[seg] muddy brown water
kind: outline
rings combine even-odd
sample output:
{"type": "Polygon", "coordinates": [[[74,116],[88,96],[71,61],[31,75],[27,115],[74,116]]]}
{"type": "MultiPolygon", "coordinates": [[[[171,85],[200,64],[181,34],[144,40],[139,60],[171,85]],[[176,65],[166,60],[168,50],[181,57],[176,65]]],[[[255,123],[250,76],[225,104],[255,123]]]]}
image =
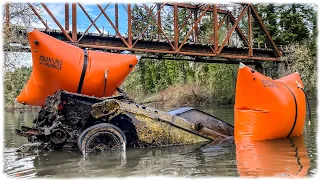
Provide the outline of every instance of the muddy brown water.
{"type": "MultiPolygon", "coordinates": [[[[14,134],[14,130],[22,125],[31,127],[33,118],[36,116],[37,112],[11,113],[5,113],[4,118],[5,137],[4,146],[4,173],[11,177],[53,177],[58,178],[81,177],[116,177],[139,176],[167,176],[190,177],[237,176],[246,177],[273,176],[294,176],[298,177],[307,176],[314,176],[317,172],[317,146],[316,142],[317,124],[316,103],[312,103],[311,111],[312,117],[310,125],[308,125],[308,120],[306,120],[304,135],[296,139],[290,140],[286,138],[278,140],[267,141],[262,145],[251,145],[240,148],[231,141],[224,142],[219,144],[195,145],[191,145],[142,149],[127,149],[126,153],[106,153],[98,155],[94,155],[87,158],[82,157],[77,149],[65,149],[47,154],[28,153],[26,154],[17,153],[16,150],[22,145],[27,143],[26,138],[20,137],[14,134]]],[[[200,108],[203,110],[233,124],[233,107],[225,107],[223,108],[200,108]]]]}

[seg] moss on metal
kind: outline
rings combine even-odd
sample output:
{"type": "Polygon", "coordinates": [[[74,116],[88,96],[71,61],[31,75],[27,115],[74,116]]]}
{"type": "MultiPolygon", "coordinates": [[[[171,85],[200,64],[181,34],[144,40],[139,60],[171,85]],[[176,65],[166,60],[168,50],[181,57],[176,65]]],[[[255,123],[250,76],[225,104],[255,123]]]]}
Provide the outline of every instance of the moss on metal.
{"type": "Polygon", "coordinates": [[[199,128],[196,124],[188,122],[187,120],[181,117],[168,114],[168,113],[159,110],[144,106],[113,99],[109,99],[102,102],[94,104],[91,113],[93,117],[98,119],[102,117],[107,118],[110,120],[114,117],[123,114],[129,117],[134,125],[136,129],[137,134],[139,141],[146,144],[154,146],[174,144],[190,144],[209,141],[216,140],[220,140],[225,139],[229,137],[206,127],[199,128]]]}

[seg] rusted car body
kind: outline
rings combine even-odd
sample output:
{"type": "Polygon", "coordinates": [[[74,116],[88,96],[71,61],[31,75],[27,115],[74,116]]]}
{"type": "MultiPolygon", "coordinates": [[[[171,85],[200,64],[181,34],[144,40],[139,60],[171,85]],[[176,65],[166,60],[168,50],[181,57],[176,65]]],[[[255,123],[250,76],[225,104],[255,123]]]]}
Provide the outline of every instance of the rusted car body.
{"type": "Polygon", "coordinates": [[[101,150],[112,150],[116,149],[125,150],[126,147],[147,147],[190,144],[217,141],[233,138],[233,126],[213,116],[199,110],[191,108],[182,108],[168,112],[136,104],[124,94],[103,98],[98,98],[59,90],[54,95],[47,97],[45,105],[34,120],[32,128],[25,127],[21,127],[21,130],[16,130],[17,134],[27,137],[30,142],[40,142],[53,149],[60,149],[68,144],[74,146],[77,144],[81,152],[85,154],[92,151],[101,150]]]}

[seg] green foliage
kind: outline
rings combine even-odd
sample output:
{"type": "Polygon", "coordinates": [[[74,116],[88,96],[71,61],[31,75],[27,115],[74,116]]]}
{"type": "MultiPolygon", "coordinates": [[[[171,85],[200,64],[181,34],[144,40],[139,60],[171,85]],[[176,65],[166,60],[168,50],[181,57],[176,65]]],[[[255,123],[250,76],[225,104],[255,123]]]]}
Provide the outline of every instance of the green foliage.
{"type": "MultiPolygon", "coordinates": [[[[286,45],[294,43],[301,43],[307,41],[311,36],[315,34],[316,22],[316,9],[314,5],[306,4],[257,4],[256,7],[265,25],[276,44],[281,45],[286,45]]],[[[265,37],[258,34],[258,41],[265,42],[265,37]]]]}
{"type": "MultiPolygon", "coordinates": [[[[257,4],[256,7],[262,19],[270,33],[270,34],[277,45],[288,45],[292,52],[284,55],[281,59],[286,61],[286,70],[282,72],[278,72],[278,65],[276,63],[268,62],[263,62],[262,64],[264,68],[263,73],[273,78],[278,78],[294,72],[299,72],[306,87],[308,93],[314,95],[316,94],[316,60],[317,46],[316,42],[317,38],[317,9],[315,5],[311,4],[257,4]]],[[[265,37],[257,35],[258,41],[263,42],[265,41],[265,37]]]]}
{"type": "Polygon", "coordinates": [[[233,102],[235,90],[235,84],[237,65],[215,64],[211,64],[179,61],[161,60],[154,60],[144,59],[146,60],[140,61],[134,72],[132,72],[126,80],[123,86],[124,90],[130,95],[134,97],[140,97],[159,92],[171,86],[179,84],[181,85],[186,84],[194,84],[201,87],[204,93],[200,94],[200,98],[207,100],[205,104],[229,104],[233,102]],[[140,75],[142,67],[145,72],[145,77],[140,75]],[[145,78],[144,81],[141,77],[145,78]]]}
{"type": "Polygon", "coordinates": [[[3,79],[4,77],[4,93],[5,105],[6,107],[10,106],[14,106],[15,99],[20,93],[27,81],[30,75],[32,70],[31,67],[21,67],[14,70],[16,71],[10,72],[11,71],[5,72],[3,79]]]}
{"type": "MultiPolygon", "coordinates": [[[[279,11],[279,7],[275,4],[260,4],[256,7],[258,11],[259,13],[260,11],[260,15],[264,22],[266,28],[267,28],[276,44],[280,43],[282,38],[281,37],[281,31],[279,28],[279,24],[277,21],[279,15],[277,12],[279,11]]],[[[259,36],[260,40],[260,42],[264,42],[265,41],[265,37],[263,36],[259,36]]]]}
{"type": "Polygon", "coordinates": [[[284,56],[282,59],[287,62],[287,70],[285,74],[284,75],[290,74],[291,73],[298,72],[300,75],[304,84],[306,92],[314,97],[316,97],[315,96],[317,92],[317,70],[316,66],[317,62],[316,57],[315,55],[314,57],[312,52],[307,45],[294,45],[293,44],[292,49],[294,49],[293,53],[287,56],[284,56]]]}

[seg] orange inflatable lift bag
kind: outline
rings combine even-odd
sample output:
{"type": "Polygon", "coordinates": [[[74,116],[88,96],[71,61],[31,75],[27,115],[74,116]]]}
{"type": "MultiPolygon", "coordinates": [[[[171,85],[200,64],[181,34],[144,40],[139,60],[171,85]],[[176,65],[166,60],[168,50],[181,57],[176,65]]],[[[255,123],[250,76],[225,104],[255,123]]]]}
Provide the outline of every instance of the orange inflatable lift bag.
{"type": "Polygon", "coordinates": [[[256,141],[236,142],[236,153],[237,167],[240,177],[304,177],[308,176],[308,170],[310,166],[310,158],[309,160],[307,149],[306,149],[303,136],[296,136],[296,137],[268,140],[256,141]]]}
{"type": "Polygon", "coordinates": [[[305,95],[302,89],[303,87],[302,81],[298,73],[294,73],[277,80],[273,80],[270,78],[265,76],[245,65],[240,63],[237,80],[236,89],[234,113],[234,127],[235,141],[240,140],[263,140],[302,135],[305,121],[306,111],[306,102],[305,95]]]}
{"type": "Polygon", "coordinates": [[[108,53],[89,50],[85,50],[61,41],[43,33],[37,30],[34,30],[28,33],[28,34],[32,56],[33,65],[32,73],[27,83],[17,99],[18,102],[25,104],[39,106],[44,105],[46,97],[52,94],[59,89],[62,89],[71,92],[79,93],[92,96],[100,97],[113,95],[118,87],[121,85],[130,72],[137,63],[139,59],[137,56],[133,55],[108,53]]]}

